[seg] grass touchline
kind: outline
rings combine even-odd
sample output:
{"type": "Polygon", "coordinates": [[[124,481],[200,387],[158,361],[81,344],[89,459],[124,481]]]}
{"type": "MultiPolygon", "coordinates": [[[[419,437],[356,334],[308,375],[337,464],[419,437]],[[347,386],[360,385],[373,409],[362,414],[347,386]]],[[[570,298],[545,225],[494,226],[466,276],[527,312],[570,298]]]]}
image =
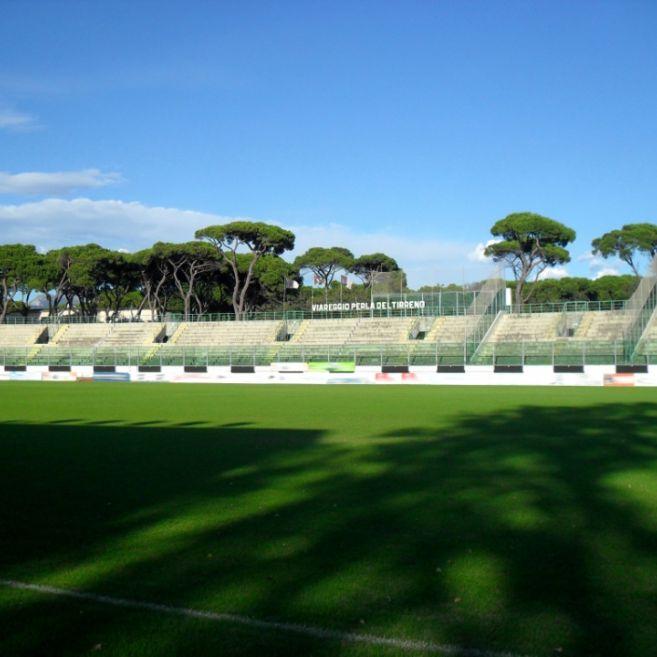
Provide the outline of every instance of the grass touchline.
{"type": "Polygon", "coordinates": [[[121,598],[93,593],[59,588],[42,584],[37,584],[0,579],[0,586],[21,590],[94,602],[113,606],[147,610],[159,613],[223,622],[234,623],[260,629],[288,632],[306,635],[313,638],[358,643],[396,648],[405,651],[421,651],[461,657],[531,657],[508,652],[494,652],[477,649],[471,649],[450,645],[441,645],[419,640],[405,639],[350,632],[342,632],[330,629],[294,623],[264,620],[233,614],[178,607],[165,604],[121,598]]]}

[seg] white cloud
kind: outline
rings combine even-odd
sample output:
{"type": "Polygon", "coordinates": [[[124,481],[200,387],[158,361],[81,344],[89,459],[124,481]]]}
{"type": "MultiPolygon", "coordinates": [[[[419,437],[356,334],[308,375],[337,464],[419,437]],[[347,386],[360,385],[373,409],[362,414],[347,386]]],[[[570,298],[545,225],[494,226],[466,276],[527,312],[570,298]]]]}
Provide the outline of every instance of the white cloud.
{"type": "Polygon", "coordinates": [[[494,266],[489,260],[474,262],[468,256],[475,249],[472,243],[398,234],[387,231],[360,232],[340,224],[333,223],[322,226],[288,226],[296,235],[296,244],[293,256],[303,252],[313,246],[343,246],[350,249],[356,256],[368,253],[383,252],[395,258],[406,273],[411,287],[425,284],[470,282],[486,278],[492,274],[494,266]]]}
{"type": "Polygon", "coordinates": [[[35,117],[26,113],[17,111],[9,107],[0,105],[0,129],[11,131],[26,131],[35,129],[39,127],[39,125],[35,117]]]}
{"type": "Polygon", "coordinates": [[[550,267],[546,269],[538,276],[538,280],[559,279],[570,276],[570,275],[565,267],[554,266],[556,267],[550,267]]]}
{"type": "Polygon", "coordinates": [[[620,275],[620,271],[616,268],[612,267],[605,267],[596,271],[594,275],[594,279],[598,279],[604,276],[616,276],[620,275]]]}
{"type": "Polygon", "coordinates": [[[96,188],[118,183],[123,180],[122,176],[115,172],[103,172],[97,169],[93,168],[75,171],[49,172],[26,172],[13,174],[0,171],[0,194],[31,195],[49,194],[54,195],[66,195],[78,189],[96,188]]]}
{"type": "Polygon", "coordinates": [[[593,254],[592,252],[587,252],[580,255],[576,258],[577,261],[587,263],[590,269],[598,268],[604,266],[605,260],[601,256],[593,254]]]}
{"type": "Polygon", "coordinates": [[[589,269],[589,274],[594,280],[606,275],[620,275],[621,271],[618,267],[627,266],[616,258],[605,259],[598,255],[594,255],[592,252],[588,252],[578,256],[577,261],[586,263],[589,269]]]}
{"type": "Polygon", "coordinates": [[[468,254],[468,259],[475,262],[485,263],[489,263],[491,262],[490,258],[485,255],[485,249],[493,244],[503,241],[500,239],[490,239],[486,242],[479,242],[468,254]]]}
{"type": "MultiPolygon", "coordinates": [[[[146,247],[157,241],[187,241],[192,239],[196,230],[207,225],[225,223],[242,218],[168,207],[149,206],[142,203],[117,200],[93,200],[86,198],[65,199],[50,198],[42,200],[14,205],[0,205],[0,234],[3,242],[28,242],[46,249],[72,244],[95,242],[111,248],[135,250],[146,247]]],[[[293,257],[312,246],[346,246],[357,255],[382,251],[394,257],[406,271],[410,284],[414,285],[481,280],[490,275],[492,268],[488,263],[468,261],[468,255],[475,248],[472,243],[430,239],[385,231],[360,232],[339,224],[329,224],[322,226],[287,226],[297,237],[295,251],[288,257],[293,257]]]]}
{"type": "Polygon", "coordinates": [[[208,213],[145,205],[138,202],[127,202],[119,200],[91,200],[85,197],[69,200],[49,198],[44,200],[14,205],[0,205],[0,232],[3,242],[22,242],[35,243],[44,248],[51,248],[69,244],[96,242],[112,248],[123,248],[138,249],[159,241],[185,241],[193,239],[195,230],[206,225],[228,221],[233,219],[208,213]]]}

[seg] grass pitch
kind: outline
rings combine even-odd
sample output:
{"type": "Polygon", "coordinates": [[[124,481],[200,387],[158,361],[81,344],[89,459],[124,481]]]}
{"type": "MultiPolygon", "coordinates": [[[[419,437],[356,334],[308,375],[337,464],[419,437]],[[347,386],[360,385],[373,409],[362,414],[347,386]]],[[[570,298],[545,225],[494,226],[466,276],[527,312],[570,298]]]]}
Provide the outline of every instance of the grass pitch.
{"type": "MultiPolygon", "coordinates": [[[[327,629],[457,646],[480,657],[504,651],[519,655],[642,656],[655,653],[657,630],[657,391],[649,389],[384,387],[72,384],[0,383],[0,578],[280,622],[300,623],[327,629]]],[[[167,616],[159,613],[0,587],[0,655],[206,656],[415,655],[423,653],[201,619],[167,616]]]]}

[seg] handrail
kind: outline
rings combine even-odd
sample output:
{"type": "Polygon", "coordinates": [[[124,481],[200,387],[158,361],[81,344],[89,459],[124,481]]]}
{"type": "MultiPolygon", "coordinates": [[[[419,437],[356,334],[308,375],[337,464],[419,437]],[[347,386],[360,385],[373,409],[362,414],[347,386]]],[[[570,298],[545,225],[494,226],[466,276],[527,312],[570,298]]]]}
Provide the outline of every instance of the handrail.
{"type": "MultiPolygon", "coordinates": [[[[14,347],[0,347],[0,366],[15,365],[54,365],[89,366],[97,364],[123,366],[148,364],[177,365],[200,363],[207,365],[224,365],[247,360],[261,366],[269,366],[272,362],[281,361],[307,362],[312,361],[354,360],[361,364],[376,364],[380,362],[397,362],[432,366],[447,362],[451,364],[468,364],[473,361],[474,345],[463,342],[437,342],[420,340],[387,345],[379,344],[308,345],[285,342],[266,345],[226,345],[214,347],[196,347],[161,344],[127,347],[69,347],[65,345],[34,345],[14,347]]],[[[538,364],[628,364],[632,362],[657,362],[657,349],[654,354],[648,350],[632,361],[628,360],[622,341],[595,342],[571,339],[562,339],[551,341],[530,341],[487,343],[477,352],[476,363],[482,365],[507,364],[531,365],[538,364]]]]}
{"type": "MultiPolygon", "coordinates": [[[[239,321],[272,321],[316,319],[418,317],[461,316],[477,314],[478,306],[472,303],[468,306],[464,305],[427,304],[424,308],[417,309],[373,310],[347,310],[330,312],[306,310],[255,311],[244,313],[239,321]]],[[[166,313],[164,317],[147,319],[143,317],[115,317],[109,321],[99,320],[97,316],[59,315],[51,317],[25,317],[18,315],[8,315],[3,322],[8,325],[39,324],[56,324],[101,323],[105,324],[130,323],[215,322],[236,321],[234,313],[214,313],[185,315],[181,313],[166,313]]],[[[517,306],[511,306],[507,310],[513,313],[580,312],[595,311],[613,311],[624,310],[628,302],[624,300],[610,300],[608,301],[576,301],[533,303],[517,306]]]]}

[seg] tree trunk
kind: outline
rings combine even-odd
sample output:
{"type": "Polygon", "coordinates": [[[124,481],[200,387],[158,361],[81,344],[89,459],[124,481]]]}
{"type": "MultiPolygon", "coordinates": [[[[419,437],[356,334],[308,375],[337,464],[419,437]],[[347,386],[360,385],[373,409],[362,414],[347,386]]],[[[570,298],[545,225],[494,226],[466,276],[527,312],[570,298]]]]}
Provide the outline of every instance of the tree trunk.
{"type": "Polygon", "coordinates": [[[522,292],[524,285],[524,281],[517,280],[516,284],[515,293],[515,301],[516,309],[518,312],[523,304],[522,292]]]}
{"type": "MultiPolygon", "coordinates": [[[[140,303],[137,309],[135,316],[136,319],[139,320],[141,319],[141,314],[147,302],[147,300],[149,301],[148,297],[143,295],[140,303]]],[[[153,319],[153,314],[151,308],[151,319],[153,319]]]]}
{"type": "Polygon", "coordinates": [[[2,307],[0,310],[0,324],[3,324],[5,320],[7,314],[9,302],[8,289],[7,283],[4,278],[2,281],[2,307]]]}
{"type": "Polygon", "coordinates": [[[245,304],[246,297],[246,293],[250,284],[254,267],[257,260],[258,260],[259,256],[258,254],[254,254],[254,256],[250,264],[248,269],[246,278],[243,285],[240,296],[239,304],[240,318],[243,311],[245,304]]]}
{"type": "Polygon", "coordinates": [[[44,291],[44,296],[46,297],[48,305],[48,309],[49,317],[53,317],[54,311],[53,304],[53,300],[51,295],[48,291],[44,291]]]}

